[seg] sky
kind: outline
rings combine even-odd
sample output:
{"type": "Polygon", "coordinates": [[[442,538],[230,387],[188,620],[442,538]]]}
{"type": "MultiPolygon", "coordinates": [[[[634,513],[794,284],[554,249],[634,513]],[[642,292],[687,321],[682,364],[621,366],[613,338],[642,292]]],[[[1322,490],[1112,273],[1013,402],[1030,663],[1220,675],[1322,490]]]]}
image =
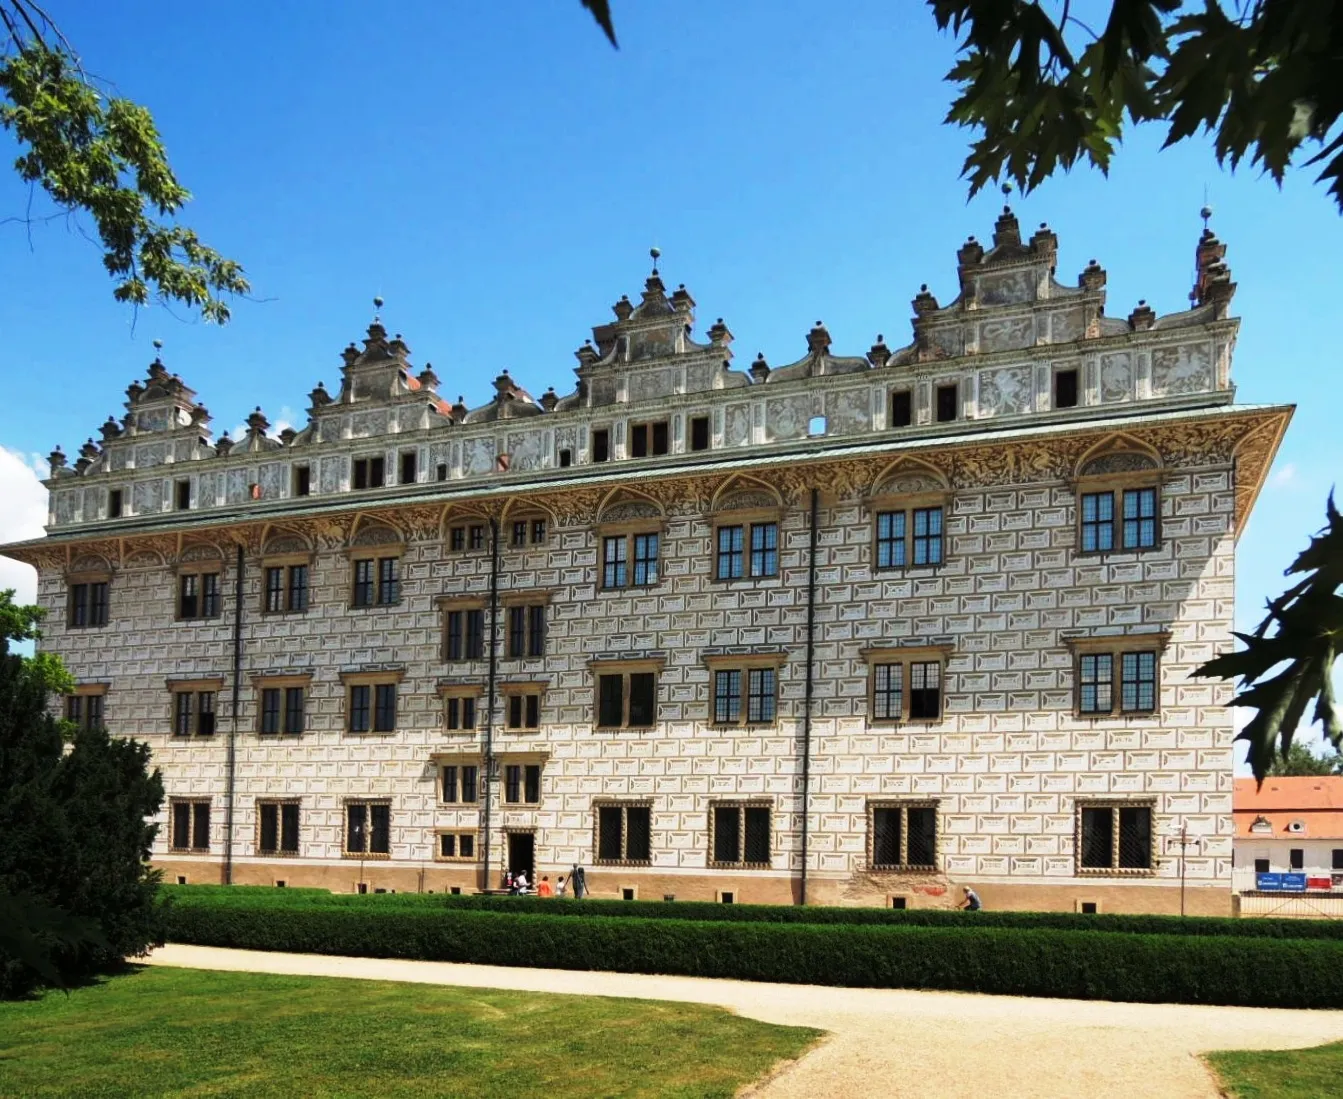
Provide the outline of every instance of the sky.
{"type": "MultiPolygon", "coordinates": [[[[924,6],[903,0],[852,0],[834,7],[801,0],[612,1],[621,48],[614,51],[577,0],[496,4],[419,0],[372,6],[347,0],[171,5],[140,0],[55,0],[47,6],[91,72],[153,112],[177,174],[195,196],[182,217],[205,241],[243,264],[255,290],[222,329],[159,306],[134,311],[115,302],[96,247],[61,219],[25,227],[29,189],[0,170],[0,325],[6,344],[0,424],[0,542],[42,534],[45,456],[59,442],[72,460],[154,356],[152,342],[213,413],[215,433],[235,430],[258,404],[276,427],[303,423],[310,389],[339,383],[340,349],[363,335],[379,295],[387,328],[404,336],[417,366],[431,360],[445,396],[483,404],[504,367],[532,393],[573,388],[574,353],[622,294],[638,295],[656,244],[667,283],[684,283],[698,302],[698,335],[721,315],[733,332],[739,367],[762,352],[773,365],[800,359],[810,325],[823,319],[839,354],[863,354],[879,332],[893,348],[909,342],[910,301],[923,282],[944,304],[956,296],[955,251],[970,234],[987,241],[1004,196],[995,191],[971,199],[959,174],[971,133],[942,124],[953,90],[943,79],[956,53],[924,6]]],[[[1205,200],[1239,288],[1232,309],[1243,321],[1232,371],[1241,402],[1298,403],[1298,410],[1237,553],[1238,626],[1252,629],[1291,560],[1323,522],[1325,498],[1343,469],[1337,324],[1343,218],[1307,168],[1279,187],[1253,170],[1222,171],[1205,139],[1162,151],[1163,130],[1131,130],[1106,176],[1081,167],[1012,202],[1026,232],[1046,221],[1060,236],[1059,280],[1071,283],[1092,257],[1108,270],[1108,314],[1125,317],[1141,298],[1162,314],[1185,309],[1205,200]]],[[[0,584],[32,598],[33,570],[0,560],[0,584]]],[[[0,163],[13,159],[9,137],[0,132],[0,163]]],[[[36,196],[33,216],[52,211],[36,196]]]]}

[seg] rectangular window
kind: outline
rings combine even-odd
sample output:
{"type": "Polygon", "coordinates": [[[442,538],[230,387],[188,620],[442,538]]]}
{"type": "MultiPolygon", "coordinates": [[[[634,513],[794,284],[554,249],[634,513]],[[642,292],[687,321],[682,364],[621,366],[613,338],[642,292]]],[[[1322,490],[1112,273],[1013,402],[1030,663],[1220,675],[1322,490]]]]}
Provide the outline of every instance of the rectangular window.
{"type": "Polygon", "coordinates": [[[1121,709],[1125,712],[1153,712],[1156,707],[1156,653],[1152,651],[1124,652],[1121,657],[1121,709]]]}
{"type": "Polygon", "coordinates": [[[591,440],[592,462],[607,462],[610,458],[610,437],[608,429],[597,429],[592,432],[591,440]]]}
{"type": "Polygon", "coordinates": [[[106,626],[108,620],[108,583],[99,581],[73,584],[70,589],[69,624],[73,628],[96,627],[106,626]]]}
{"type": "Polygon", "coordinates": [[[572,466],[572,450],[568,448],[564,448],[559,451],[559,464],[560,468],[568,468],[572,466]]]}
{"type": "Polygon", "coordinates": [[[351,604],[355,607],[388,606],[399,602],[400,592],[399,582],[400,560],[397,556],[378,558],[359,558],[352,561],[353,577],[351,604]]]}
{"type": "Polygon", "coordinates": [[[903,510],[895,512],[880,512],[877,516],[877,567],[881,569],[904,568],[908,559],[906,549],[906,514],[903,510]]]}
{"type": "Polygon", "coordinates": [[[288,567],[287,609],[292,612],[304,612],[308,609],[309,599],[308,566],[299,564],[288,567]]]}
{"type": "Polygon", "coordinates": [[[305,497],[311,494],[311,471],[309,465],[303,464],[293,467],[293,494],[297,497],[305,497]]]}
{"type": "Polygon", "coordinates": [[[175,482],[175,510],[189,510],[191,506],[191,484],[189,479],[182,479],[175,482]]]}
{"type": "Polygon", "coordinates": [[[303,732],[305,720],[305,693],[303,687],[287,687],[284,691],[284,703],[283,732],[287,735],[298,735],[303,732]]]}
{"type": "Polygon", "coordinates": [[[354,576],[353,582],[352,603],[354,607],[368,607],[373,605],[375,596],[374,561],[370,559],[361,559],[353,562],[354,576]]]}
{"type": "Polygon", "coordinates": [[[386,802],[359,802],[346,803],[345,853],[352,855],[385,855],[390,853],[390,804],[386,802]]]}
{"type": "Polygon", "coordinates": [[[184,573],[179,578],[179,594],[178,617],[185,620],[218,617],[220,609],[219,573],[184,573]]]}
{"type": "Polygon", "coordinates": [[[121,517],[123,510],[123,495],[122,490],[111,490],[108,495],[108,507],[107,512],[109,518],[116,518],[121,517]]]}
{"type": "Polygon", "coordinates": [[[910,391],[906,390],[892,391],[891,398],[891,424],[892,428],[909,427],[912,423],[912,396],[910,391]]]}
{"type": "Polygon", "coordinates": [[[911,720],[936,720],[941,715],[941,663],[934,661],[919,661],[910,664],[909,714],[911,720]]]}
{"type": "Polygon", "coordinates": [[[465,548],[465,539],[466,531],[465,527],[451,527],[449,538],[450,547],[453,552],[462,552],[465,548]]]}
{"type": "Polygon", "coordinates": [[[541,768],[539,764],[509,764],[504,769],[504,800],[506,804],[538,804],[540,800],[540,786],[541,768]]]}
{"type": "Polygon", "coordinates": [[[777,673],[775,668],[731,668],[714,670],[713,720],[715,724],[773,724],[777,717],[777,673]],[[743,690],[746,695],[743,707],[743,690]]]}
{"type": "Polygon", "coordinates": [[[99,694],[67,695],[65,711],[66,720],[74,724],[78,728],[85,731],[103,728],[103,696],[99,694]]]}
{"type": "Polygon", "coordinates": [[[709,450],[711,445],[710,418],[706,416],[691,417],[690,424],[690,449],[695,452],[709,450]]]}
{"type": "Polygon", "coordinates": [[[666,455],[669,450],[669,441],[668,424],[664,421],[651,423],[633,424],[630,428],[630,452],[632,457],[646,457],[650,455],[666,455]]]}
{"type": "Polygon", "coordinates": [[[440,833],[438,856],[442,859],[450,859],[469,860],[475,858],[475,833],[440,833]]]}
{"type": "Polygon", "coordinates": [[[943,510],[940,506],[927,508],[915,508],[912,513],[913,525],[912,545],[913,553],[913,563],[916,567],[942,564],[942,532],[943,510]]]}
{"type": "Polygon", "coordinates": [[[479,552],[485,547],[485,528],[483,524],[470,524],[467,529],[467,545],[470,550],[474,552],[479,552]]]}
{"type": "Polygon", "coordinates": [[[630,428],[630,452],[632,457],[646,457],[649,453],[649,424],[632,424],[630,428]]]}
{"type": "Polygon", "coordinates": [[[932,567],[942,565],[944,558],[944,510],[942,506],[912,508],[908,511],[878,511],[876,518],[876,561],[878,569],[890,569],[903,568],[912,562],[915,567],[932,567]]]}
{"type": "Polygon", "coordinates": [[[638,587],[651,586],[656,584],[658,580],[659,534],[654,533],[646,533],[633,535],[633,568],[632,585],[638,587]]]}
{"type": "Polygon", "coordinates": [[[1122,526],[1122,549],[1135,550],[1153,548],[1157,543],[1156,529],[1157,521],[1157,492],[1155,488],[1125,489],[1122,496],[1123,519],[1122,526]]]}
{"type": "Polygon", "coordinates": [[[904,665],[897,664],[878,664],[873,666],[874,692],[874,701],[873,715],[876,721],[900,721],[903,716],[903,679],[904,665]]]}
{"type": "Polygon", "coordinates": [[[175,736],[211,736],[215,731],[215,691],[195,691],[185,690],[173,692],[173,710],[174,714],[173,731],[175,736]]]}
{"type": "Polygon", "coordinates": [[[353,733],[361,733],[368,732],[370,728],[370,702],[371,688],[367,685],[359,684],[349,687],[348,704],[348,719],[349,731],[353,733]]]}
{"type": "Polygon", "coordinates": [[[397,694],[397,684],[375,684],[374,689],[374,707],[373,732],[385,732],[394,731],[396,726],[397,694]]]}
{"type": "Polygon", "coordinates": [[[610,536],[603,539],[603,587],[609,589],[625,588],[628,583],[628,538],[624,535],[610,536]]]}
{"type": "Polygon", "coordinates": [[[355,459],[353,465],[353,487],[358,490],[383,487],[384,481],[384,456],[362,458],[355,459]]]}
{"type": "Polygon", "coordinates": [[[285,609],[285,571],[283,567],[266,567],[265,572],[265,610],[269,613],[279,612],[285,609]]]}
{"type": "Polygon", "coordinates": [[[1158,699],[1158,659],[1156,649],[1121,652],[1083,652],[1077,656],[1077,711],[1083,715],[1107,715],[1115,712],[1115,668],[1117,660],[1119,669],[1119,711],[1126,713],[1151,713],[1156,711],[1158,699]]]}
{"type": "Polygon", "coordinates": [[[378,559],[378,586],[377,601],[379,605],[391,605],[399,602],[399,559],[394,557],[378,559]]]}
{"type": "Polygon", "coordinates": [[[1079,659],[1078,687],[1079,691],[1078,709],[1082,714],[1109,714],[1113,708],[1113,655],[1108,653],[1082,654],[1079,659]]]}
{"type": "Polygon", "coordinates": [[[1085,553],[1110,552],[1114,547],[1114,497],[1112,492],[1081,494],[1081,550],[1085,553]]]}
{"type": "Polygon", "coordinates": [[[954,384],[939,385],[936,389],[936,422],[949,422],[958,419],[958,386],[954,384]]]}
{"type": "Polygon", "coordinates": [[[597,675],[597,727],[605,729],[646,728],[656,724],[657,675],[652,671],[614,671],[597,675]]]}
{"type": "Polygon", "coordinates": [[[1304,857],[1304,849],[1298,848],[1291,848],[1289,851],[1289,868],[1294,871],[1299,871],[1304,869],[1305,862],[1304,857]]]}
{"type": "Polygon", "coordinates": [[[869,722],[936,721],[942,717],[945,655],[939,650],[927,650],[871,650],[863,653],[869,663],[869,722]]]}
{"type": "Polygon", "coordinates": [[[715,723],[724,724],[740,723],[741,703],[741,670],[719,670],[715,674],[715,690],[714,717],[715,723]]]}
{"type": "Polygon", "coordinates": [[[778,575],[778,524],[773,522],[751,524],[751,551],[750,572],[753,577],[769,577],[778,575]]]}
{"type": "Polygon", "coordinates": [[[1147,805],[1084,805],[1079,805],[1079,849],[1081,868],[1092,870],[1147,870],[1152,868],[1152,807],[1147,805]]]}
{"type": "Polygon", "coordinates": [[[441,767],[441,793],[442,801],[447,804],[473,804],[477,801],[479,768],[477,764],[452,764],[441,767]]]}
{"type": "Polygon", "coordinates": [[[1332,870],[1337,871],[1343,871],[1343,848],[1334,848],[1331,855],[1332,861],[1332,870]]]}
{"type": "Polygon", "coordinates": [[[738,579],[744,575],[744,528],[740,526],[722,526],[717,529],[717,559],[716,578],[722,580],[738,579]]]}
{"type": "Polygon", "coordinates": [[[449,730],[470,730],[476,728],[476,697],[467,695],[451,696],[446,698],[446,725],[449,730]]]}
{"type": "Polygon", "coordinates": [[[281,728],[281,690],[277,688],[264,688],[261,693],[261,715],[260,732],[265,735],[275,735],[279,733],[281,728]]]}
{"type": "Polygon", "coordinates": [[[510,693],[505,696],[505,705],[506,727],[512,730],[535,729],[539,727],[540,693],[536,691],[530,691],[523,693],[510,693]]]}
{"type": "Polygon", "coordinates": [[[508,607],[507,653],[510,658],[542,657],[545,650],[545,616],[546,608],[544,604],[518,605],[508,607]]]}
{"type": "Polygon", "coordinates": [[[210,814],[211,804],[209,800],[173,800],[170,804],[170,848],[176,851],[208,852],[210,845],[210,814]]]}
{"type": "Polygon", "coordinates": [[[535,546],[545,544],[547,533],[547,525],[545,519],[533,519],[530,524],[531,528],[531,544],[535,546]]]}
{"type": "Polygon", "coordinates": [[[871,865],[873,869],[934,869],[936,864],[936,846],[937,812],[935,804],[876,804],[870,808],[869,826],[871,849],[871,865]]]}
{"type": "Polygon", "coordinates": [[[596,841],[595,861],[599,863],[616,864],[647,863],[651,861],[651,807],[644,805],[600,805],[595,807],[596,841]]]}
{"type": "Polygon", "coordinates": [[[1054,376],[1054,407],[1059,409],[1076,407],[1079,403],[1078,374],[1077,369],[1057,370],[1054,376]]]}
{"type": "Polygon", "coordinates": [[[724,867],[768,867],[770,861],[771,841],[770,809],[766,806],[748,805],[715,805],[711,810],[712,833],[712,864],[724,867]]]}
{"type": "Polygon", "coordinates": [[[448,465],[445,463],[439,463],[436,467],[435,472],[436,480],[440,482],[448,481],[448,465]]]}
{"type": "Polygon", "coordinates": [[[484,653],[484,610],[476,608],[447,610],[444,653],[446,662],[458,662],[483,659],[484,653]]]}
{"type": "Polygon", "coordinates": [[[514,521],[512,525],[511,541],[511,545],[515,548],[525,547],[527,543],[527,524],[525,520],[514,521]]]}
{"type": "Polygon", "coordinates": [[[258,853],[263,854],[298,854],[299,804],[291,802],[260,802],[258,806],[259,820],[259,834],[258,853]]]}
{"type": "Polygon", "coordinates": [[[417,479],[417,455],[414,450],[400,452],[399,459],[399,484],[414,484],[417,479]]]}

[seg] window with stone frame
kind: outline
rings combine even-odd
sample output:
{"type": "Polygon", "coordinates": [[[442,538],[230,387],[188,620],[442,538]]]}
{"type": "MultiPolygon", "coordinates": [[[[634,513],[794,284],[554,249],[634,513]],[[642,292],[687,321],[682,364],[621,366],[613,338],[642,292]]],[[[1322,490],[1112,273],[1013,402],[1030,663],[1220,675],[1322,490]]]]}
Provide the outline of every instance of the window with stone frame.
{"type": "Polygon", "coordinates": [[[890,405],[891,409],[890,424],[891,428],[898,428],[911,426],[913,422],[913,408],[912,393],[909,389],[892,390],[890,397],[890,405]]]}
{"type": "Polygon", "coordinates": [[[510,548],[519,549],[544,545],[547,539],[548,521],[544,516],[539,515],[527,516],[523,515],[510,519],[507,524],[510,548]]]}
{"type": "Polygon", "coordinates": [[[219,564],[213,564],[205,568],[178,571],[177,580],[177,619],[182,620],[195,620],[215,618],[221,614],[221,572],[219,564]]]}
{"type": "Polygon", "coordinates": [[[345,689],[346,701],[345,731],[351,734],[388,733],[396,730],[399,685],[404,675],[404,669],[355,672],[342,673],[341,678],[345,689]]]}
{"type": "Polygon", "coordinates": [[[225,682],[221,677],[198,680],[169,680],[167,684],[171,706],[171,728],[173,737],[210,737],[216,732],[216,717],[218,694],[225,682]]]}
{"type": "Polygon", "coordinates": [[[512,591],[503,598],[503,609],[505,633],[503,655],[505,659],[518,659],[539,658],[545,655],[547,630],[546,625],[547,608],[551,595],[550,591],[512,591]]]}
{"type": "Polygon", "coordinates": [[[72,576],[69,585],[67,624],[71,629],[104,627],[109,623],[109,596],[110,574],[72,576]]]}
{"type": "Polygon", "coordinates": [[[542,699],[546,684],[532,682],[530,683],[504,683],[499,686],[504,708],[504,728],[509,731],[521,731],[538,729],[540,725],[542,699]]]}
{"type": "Polygon", "coordinates": [[[772,839],[772,809],[770,803],[762,801],[711,802],[709,813],[709,867],[714,868],[741,869],[769,869],[771,861],[772,839]]]}
{"type": "Polygon", "coordinates": [[[456,523],[448,528],[448,544],[450,551],[458,553],[477,553],[485,551],[488,546],[488,527],[484,521],[477,520],[468,522],[456,523]]]}
{"type": "Polygon", "coordinates": [[[607,730],[640,729],[653,728],[657,723],[658,676],[664,663],[660,660],[636,660],[626,661],[591,661],[590,666],[594,674],[595,698],[595,728],[607,730]]]}
{"type": "Polygon", "coordinates": [[[651,865],[651,801],[598,801],[593,804],[594,835],[593,840],[593,860],[595,865],[651,865]]]}
{"type": "Polygon", "coordinates": [[[787,656],[781,652],[745,655],[716,655],[705,658],[710,670],[710,693],[709,717],[712,724],[720,726],[767,726],[777,724],[779,672],[787,656]]]}
{"type": "Polygon", "coordinates": [[[344,805],[345,820],[343,853],[346,858],[387,858],[390,854],[390,800],[347,800],[344,805]]]}
{"type": "Polygon", "coordinates": [[[480,683],[444,683],[439,685],[439,695],[443,701],[444,711],[444,725],[448,732],[467,732],[476,730],[481,698],[485,690],[480,683]]]}
{"type": "Polygon", "coordinates": [[[350,605],[354,608],[368,608],[394,605],[400,602],[401,592],[400,576],[401,562],[399,553],[383,551],[351,556],[351,594],[350,605]]]}
{"type": "Polygon", "coordinates": [[[534,762],[505,762],[502,768],[503,790],[503,805],[538,805],[541,800],[541,782],[543,765],[540,761],[534,762]]]}
{"type": "Polygon", "coordinates": [[[384,487],[385,479],[385,456],[381,455],[363,457],[354,459],[352,467],[352,489],[361,490],[384,487]]]}
{"type": "Polygon", "coordinates": [[[439,763],[439,802],[444,805],[475,805],[479,799],[482,774],[480,758],[475,756],[451,757],[439,763]]]}
{"type": "Polygon", "coordinates": [[[937,802],[933,800],[874,800],[868,802],[868,867],[873,870],[935,870],[937,863],[937,802]]]}
{"type": "Polygon", "coordinates": [[[1155,867],[1155,830],[1154,823],[1155,801],[1151,799],[1127,800],[1078,799],[1076,806],[1076,834],[1077,870],[1079,874],[1109,874],[1138,875],[1151,874],[1155,867]]]}
{"type": "Polygon", "coordinates": [[[305,613],[308,609],[310,598],[310,577],[311,555],[304,554],[280,557],[267,557],[262,563],[263,590],[262,611],[267,614],[305,613]]]}
{"type": "Polygon", "coordinates": [[[601,589],[616,590],[634,587],[650,587],[658,584],[660,568],[660,531],[656,529],[605,534],[601,537],[602,555],[600,564],[601,574],[601,589]]]}
{"type": "Polygon", "coordinates": [[[299,854],[300,802],[296,799],[263,799],[257,801],[257,853],[263,855],[294,856],[299,854]]]}
{"type": "Polygon", "coordinates": [[[444,596],[437,600],[442,618],[442,637],[441,646],[442,658],[445,663],[458,663],[482,660],[485,656],[486,603],[483,597],[444,596]]]}
{"type": "Polygon", "coordinates": [[[441,861],[472,862],[476,861],[477,835],[475,831],[455,830],[441,830],[436,832],[435,859],[441,861]]]}
{"type": "Polygon", "coordinates": [[[254,681],[257,692],[257,733],[263,736],[299,736],[305,731],[308,687],[311,681],[311,675],[256,677],[254,681]]]}
{"type": "Polygon", "coordinates": [[[945,543],[944,528],[944,507],[940,504],[899,509],[878,510],[875,517],[875,557],[877,570],[934,567],[943,564],[945,543]]]}
{"type": "Polygon", "coordinates": [[[666,455],[670,451],[669,434],[669,425],[666,420],[640,423],[632,423],[629,427],[629,456],[633,458],[666,455]]]}
{"type": "Polygon", "coordinates": [[[1067,643],[1073,652],[1074,674],[1074,711],[1077,717],[1092,718],[1125,715],[1155,715],[1160,709],[1160,656],[1169,640],[1169,633],[1156,633],[1068,639],[1067,643]]]}
{"type": "Polygon", "coordinates": [[[897,724],[907,722],[930,722],[940,720],[945,710],[945,690],[946,664],[951,651],[948,646],[868,648],[861,653],[869,668],[868,707],[868,724],[897,724]]]}
{"type": "Polygon", "coordinates": [[[177,853],[208,853],[210,849],[211,799],[187,799],[169,798],[169,851],[177,853]]]}
{"type": "Polygon", "coordinates": [[[715,558],[714,579],[721,580],[753,579],[775,577],[779,574],[779,522],[773,518],[755,522],[722,522],[714,528],[715,558]]]}
{"type": "Polygon", "coordinates": [[[106,684],[86,684],[77,686],[65,699],[65,719],[84,732],[104,727],[104,699],[107,688],[106,684]]]}
{"type": "Polygon", "coordinates": [[[1077,553],[1087,555],[1120,552],[1142,552],[1159,548],[1162,540],[1161,523],[1161,469],[1156,457],[1139,451],[1112,448],[1086,457],[1079,465],[1075,480],[1077,504],[1076,539],[1077,553]]]}

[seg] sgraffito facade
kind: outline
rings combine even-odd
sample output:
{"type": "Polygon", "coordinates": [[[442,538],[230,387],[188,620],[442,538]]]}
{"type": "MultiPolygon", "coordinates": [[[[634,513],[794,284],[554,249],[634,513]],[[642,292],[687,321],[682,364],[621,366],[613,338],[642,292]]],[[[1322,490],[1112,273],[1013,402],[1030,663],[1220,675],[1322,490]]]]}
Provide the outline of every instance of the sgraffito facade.
{"type": "Polygon", "coordinates": [[[272,438],[258,409],[243,438],[214,440],[196,396],[158,360],[72,467],[53,454],[48,537],[3,550],[38,567],[47,648],[62,655],[79,684],[66,716],[150,742],[168,794],[155,854],[168,879],[436,891],[496,887],[504,866],[554,877],[582,864],[595,895],[775,902],[949,905],[971,883],[990,907],[1178,911],[1181,828],[1203,840],[1183,861],[1189,912],[1231,910],[1233,730],[1224,687],[1189,675],[1231,639],[1235,545],[1290,416],[1290,408],[1235,405],[1229,372],[1236,331],[1223,245],[1205,231],[1190,310],[1160,317],[1142,302],[1125,320],[1105,315],[1105,271],[1091,262],[1073,287],[1056,282],[1057,240],[1044,226],[1026,241],[1005,209],[988,249],[971,239],[958,252],[959,295],[947,307],[920,291],[909,346],[838,357],[819,321],[799,362],[731,369],[731,334],[721,320],[693,339],[693,299],[657,274],[578,350],[577,388],[533,399],[504,372],[489,403],[473,409],[438,396],[439,378],[375,319],[362,346],[344,351],[340,391],[313,390],[307,427],[272,438]]]}

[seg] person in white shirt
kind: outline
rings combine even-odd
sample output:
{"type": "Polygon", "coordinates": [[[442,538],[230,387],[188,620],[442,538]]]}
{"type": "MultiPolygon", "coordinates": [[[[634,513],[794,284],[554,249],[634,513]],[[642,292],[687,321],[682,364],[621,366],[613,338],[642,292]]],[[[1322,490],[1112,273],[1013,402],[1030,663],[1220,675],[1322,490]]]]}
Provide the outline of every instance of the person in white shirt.
{"type": "Polygon", "coordinates": [[[528,883],[525,871],[521,871],[517,876],[515,880],[516,887],[519,893],[524,894],[528,892],[528,883]]]}

